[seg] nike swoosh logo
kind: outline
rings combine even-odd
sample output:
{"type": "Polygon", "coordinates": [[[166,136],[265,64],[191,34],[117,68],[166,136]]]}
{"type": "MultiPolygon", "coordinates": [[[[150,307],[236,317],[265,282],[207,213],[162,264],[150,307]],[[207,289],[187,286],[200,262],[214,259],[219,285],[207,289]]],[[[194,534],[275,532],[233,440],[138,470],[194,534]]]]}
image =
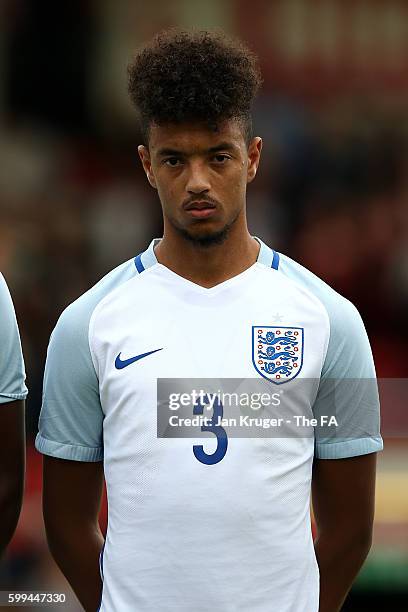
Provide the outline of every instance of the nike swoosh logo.
{"type": "Polygon", "coordinates": [[[121,353],[118,354],[115,361],[115,368],[120,370],[135,362],[163,349],[161,347],[160,349],[156,349],[124,360],[123,361],[120,357],[121,353]]]}

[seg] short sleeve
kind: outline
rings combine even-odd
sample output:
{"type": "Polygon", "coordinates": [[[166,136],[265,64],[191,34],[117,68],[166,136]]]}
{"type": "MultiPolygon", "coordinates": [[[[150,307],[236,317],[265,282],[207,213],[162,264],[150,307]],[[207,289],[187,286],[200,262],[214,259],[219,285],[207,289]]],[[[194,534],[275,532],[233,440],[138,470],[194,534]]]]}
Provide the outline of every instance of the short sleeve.
{"type": "Polygon", "coordinates": [[[352,303],[337,294],[336,302],[331,307],[329,312],[330,324],[330,336],[320,382],[313,410],[318,426],[316,430],[315,456],[322,459],[335,459],[363,455],[382,450],[383,444],[380,432],[380,410],[378,390],[374,363],[368,337],[360,315],[352,303]]]}
{"type": "Polygon", "coordinates": [[[6,282],[0,273],[0,404],[6,403],[11,401],[24,399],[27,395],[27,389],[25,385],[25,370],[18,327],[12,300],[6,282]]]}
{"type": "Polygon", "coordinates": [[[70,460],[93,462],[103,460],[103,415],[99,398],[98,380],[92,363],[88,340],[89,314],[88,309],[81,308],[81,302],[77,302],[68,307],[61,316],[51,336],[47,354],[43,388],[43,399],[39,422],[39,432],[36,439],[36,448],[43,454],[70,460]]]}
{"type": "Polygon", "coordinates": [[[41,453],[56,457],[70,460],[94,462],[103,460],[103,422],[104,418],[99,395],[99,382],[93,364],[89,344],[89,325],[92,314],[98,303],[111,291],[137,274],[134,260],[130,259],[111,271],[89,290],[69,306],[62,314],[51,336],[47,354],[43,388],[43,399],[39,422],[39,432],[36,438],[36,447],[41,453]]]}

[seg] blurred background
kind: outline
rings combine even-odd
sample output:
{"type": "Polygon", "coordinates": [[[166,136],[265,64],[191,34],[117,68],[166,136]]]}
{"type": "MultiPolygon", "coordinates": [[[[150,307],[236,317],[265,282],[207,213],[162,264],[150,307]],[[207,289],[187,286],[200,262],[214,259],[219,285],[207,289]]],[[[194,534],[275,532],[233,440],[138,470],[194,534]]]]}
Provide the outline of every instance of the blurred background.
{"type": "MultiPolygon", "coordinates": [[[[145,249],[152,238],[161,236],[161,212],[156,192],[149,187],[137,158],[138,130],[126,91],[126,65],[134,49],[162,28],[175,25],[208,28],[216,26],[242,37],[260,56],[265,83],[254,112],[255,133],[265,140],[260,172],[248,192],[249,225],[252,233],[306,266],[351,300],[360,309],[372,344],[378,375],[384,380],[383,415],[384,451],[379,457],[376,520],[373,548],[343,610],[405,610],[408,596],[408,418],[402,380],[408,376],[407,342],[408,272],[408,2],[402,0],[232,0],[60,0],[0,0],[0,266],[12,293],[22,336],[30,393],[27,405],[28,449],[26,495],[18,529],[5,559],[0,563],[0,589],[71,591],[47,552],[41,513],[41,457],[33,448],[41,399],[42,375],[49,335],[62,309],[118,264],[145,249]],[[402,379],[398,394],[389,379],[402,379]]],[[[80,610],[71,594],[65,610],[80,610]]]]}

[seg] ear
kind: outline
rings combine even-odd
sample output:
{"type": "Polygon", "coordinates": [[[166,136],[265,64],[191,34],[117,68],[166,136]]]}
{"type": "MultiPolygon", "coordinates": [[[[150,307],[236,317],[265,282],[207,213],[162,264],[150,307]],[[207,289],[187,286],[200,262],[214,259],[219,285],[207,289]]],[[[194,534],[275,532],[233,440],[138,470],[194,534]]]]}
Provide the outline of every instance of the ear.
{"type": "Polygon", "coordinates": [[[262,140],[259,136],[252,139],[247,151],[248,159],[247,180],[247,184],[251,182],[255,178],[257,170],[259,165],[262,147],[262,140]]]}
{"type": "Polygon", "coordinates": [[[145,172],[148,180],[151,186],[156,189],[157,187],[153,171],[152,172],[152,167],[149,149],[143,145],[138,145],[138,153],[141,160],[142,165],[145,172]]]}

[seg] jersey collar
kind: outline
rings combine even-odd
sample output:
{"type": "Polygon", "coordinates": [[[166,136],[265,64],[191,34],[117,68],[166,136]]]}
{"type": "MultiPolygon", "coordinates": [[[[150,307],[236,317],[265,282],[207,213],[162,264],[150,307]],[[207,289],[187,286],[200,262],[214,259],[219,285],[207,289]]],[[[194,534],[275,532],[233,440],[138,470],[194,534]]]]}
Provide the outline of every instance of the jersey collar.
{"type": "MultiPolygon", "coordinates": [[[[135,263],[138,273],[158,263],[154,250],[155,246],[161,241],[155,238],[151,242],[148,248],[142,253],[135,258],[135,263]]],[[[277,270],[279,266],[279,254],[264,243],[257,237],[253,237],[259,242],[260,246],[257,262],[266,266],[271,267],[277,270]]]]}

